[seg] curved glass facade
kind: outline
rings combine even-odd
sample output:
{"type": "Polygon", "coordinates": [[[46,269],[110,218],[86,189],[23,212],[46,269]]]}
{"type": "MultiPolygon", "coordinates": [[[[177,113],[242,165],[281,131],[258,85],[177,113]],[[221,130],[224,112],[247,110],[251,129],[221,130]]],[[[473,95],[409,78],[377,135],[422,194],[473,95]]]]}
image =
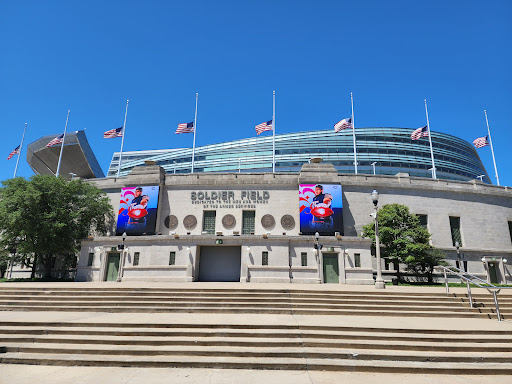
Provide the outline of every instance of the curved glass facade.
{"type": "MultiPolygon", "coordinates": [[[[376,162],[375,167],[375,174],[394,175],[402,171],[414,177],[431,177],[432,164],[428,137],[413,141],[409,138],[414,129],[400,128],[356,128],[356,142],[358,166],[358,173],[373,174],[372,163],[376,162]]],[[[321,157],[324,161],[332,163],[340,173],[354,173],[354,162],[352,130],[348,129],[337,133],[331,130],[301,132],[276,135],[276,172],[299,172],[303,164],[313,157],[321,157]]],[[[256,137],[197,147],[195,153],[194,172],[272,172],[272,135],[256,137]]],[[[437,132],[431,132],[435,163],[439,179],[461,180],[466,181],[482,176],[484,182],[491,184],[490,179],[474,147],[466,141],[454,136],[437,132]]],[[[120,176],[127,175],[133,167],[144,164],[145,160],[152,160],[164,168],[167,173],[191,173],[192,148],[177,149],[123,152],[120,176]]],[[[119,152],[115,152],[106,177],[116,177],[119,161],[119,152]]]]}

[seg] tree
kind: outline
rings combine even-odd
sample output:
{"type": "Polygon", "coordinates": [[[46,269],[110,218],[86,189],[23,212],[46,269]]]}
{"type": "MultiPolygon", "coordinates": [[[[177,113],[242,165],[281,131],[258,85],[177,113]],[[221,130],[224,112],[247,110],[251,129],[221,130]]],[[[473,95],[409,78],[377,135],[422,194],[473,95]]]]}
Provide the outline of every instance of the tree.
{"type": "MultiPolygon", "coordinates": [[[[382,256],[398,265],[399,263],[414,264],[420,265],[423,261],[429,258],[429,250],[432,248],[429,243],[430,234],[426,228],[421,225],[418,216],[410,213],[408,206],[397,204],[386,204],[378,212],[379,235],[380,243],[383,247],[381,251],[382,256]]],[[[375,246],[375,223],[371,223],[363,227],[363,236],[372,238],[374,248],[375,246]]],[[[399,271],[397,267],[398,278],[400,279],[399,271]]]]}
{"type": "Polygon", "coordinates": [[[34,277],[37,265],[43,266],[43,277],[49,277],[54,257],[60,256],[66,262],[73,258],[80,249],[81,240],[85,238],[93,231],[104,235],[113,223],[113,209],[106,194],[90,183],[79,180],[67,181],[60,177],[45,175],[35,175],[28,180],[21,178],[10,179],[3,182],[0,191],[0,226],[0,246],[9,250],[15,243],[16,253],[16,260],[32,267],[32,277],[34,277]]]}

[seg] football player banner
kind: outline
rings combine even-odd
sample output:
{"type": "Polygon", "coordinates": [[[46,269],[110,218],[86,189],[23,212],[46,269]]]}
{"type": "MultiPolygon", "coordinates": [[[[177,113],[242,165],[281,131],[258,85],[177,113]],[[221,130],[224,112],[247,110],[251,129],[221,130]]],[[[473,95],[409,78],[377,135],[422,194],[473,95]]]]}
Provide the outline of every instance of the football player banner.
{"type": "Polygon", "coordinates": [[[301,234],[313,234],[317,232],[323,235],[334,235],[336,231],[343,235],[342,191],[341,185],[323,184],[300,184],[299,188],[300,230],[301,234]]]}
{"type": "Polygon", "coordinates": [[[116,231],[116,235],[120,235],[124,232],[131,235],[144,234],[155,234],[159,192],[159,186],[143,186],[141,187],[134,187],[122,188],[121,192],[116,231]]]}

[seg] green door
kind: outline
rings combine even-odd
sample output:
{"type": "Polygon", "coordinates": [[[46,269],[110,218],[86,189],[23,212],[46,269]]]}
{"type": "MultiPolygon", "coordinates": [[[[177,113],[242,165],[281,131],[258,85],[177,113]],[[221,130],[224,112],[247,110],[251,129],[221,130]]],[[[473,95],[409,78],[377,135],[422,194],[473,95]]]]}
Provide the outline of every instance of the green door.
{"type": "Polygon", "coordinates": [[[324,283],[339,283],[339,275],[338,258],[338,254],[323,254],[323,265],[324,283]]]}
{"type": "Polygon", "coordinates": [[[116,281],[118,274],[120,258],[120,254],[118,253],[111,253],[108,255],[108,259],[107,272],[106,281],[116,281]]]}
{"type": "Polygon", "coordinates": [[[497,270],[496,266],[497,264],[493,262],[489,262],[488,264],[489,272],[489,276],[491,284],[498,284],[497,270]]]}

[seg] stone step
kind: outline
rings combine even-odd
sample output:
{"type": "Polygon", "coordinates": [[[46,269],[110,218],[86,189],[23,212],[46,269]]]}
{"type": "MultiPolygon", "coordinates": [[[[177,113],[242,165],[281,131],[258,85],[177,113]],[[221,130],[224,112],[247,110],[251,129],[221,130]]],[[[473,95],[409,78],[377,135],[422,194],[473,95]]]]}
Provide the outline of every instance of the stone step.
{"type": "Polygon", "coordinates": [[[109,338],[132,337],[134,341],[146,338],[153,338],[180,339],[190,337],[197,339],[202,338],[210,339],[217,338],[227,338],[231,339],[240,338],[249,340],[257,338],[288,339],[292,341],[296,339],[343,341],[351,340],[396,341],[398,337],[402,342],[429,343],[434,342],[442,344],[480,343],[482,348],[486,348],[491,345],[512,343],[512,338],[507,335],[501,335],[497,338],[470,336],[465,337],[446,335],[400,335],[387,333],[349,332],[340,333],[328,332],[290,332],[281,330],[247,331],[228,330],[206,331],[194,329],[183,329],[179,331],[164,331],[146,330],[128,331],[124,330],[91,328],[85,329],[44,329],[40,328],[24,329],[9,327],[0,330],[0,340],[8,341],[12,338],[23,338],[37,341],[46,338],[56,338],[60,337],[66,342],[75,338],[81,339],[97,336],[104,336],[109,338]]]}
{"type": "Polygon", "coordinates": [[[297,358],[262,357],[258,358],[251,357],[209,356],[135,356],[125,355],[121,356],[111,355],[79,354],[58,354],[18,353],[8,352],[0,355],[0,363],[9,364],[36,364],[70,366],[150,367],[224,368],[229,369],[277,369],[300,370],[348,371],[363,372],[412,373],[437,373],[458,375],[462,374],[487,375],[507,375],[512,373],[512,363],[497,363],[465,362],[457,363],[451,362],[419,361],[400,361],[372,360],[340,359],[322,359],[301,357],[297,358]]]}
{"type": "Polygon", "coordinates": [[[69,296],[57,294],[49,294],[44,296],[38,295],[21,295],[0,295],[0,301],[50,301],[54,300],[61,301],[81,301],[85,300],[108,301],[139,301],[143,302],[152,301],[171,301],[182,302],[187,301],[218,302],[240,302],[263,303],[267,302],[278,303],[288,303],[292,302],[303,303],[365,303],[369,304],[392,303],[418,303],[418,305],[428,302],[438,305],[458,303],[461,304],[468,300],[462,298],[456,299],[449,297],[379,297],[375,298],[371,297],[340,296],[331,298],[306,298],[290,296],[276,297],[270,296],[266,297],[214,296],[179,296],[173,295],[151,296],[115,295],[105,295],[99,296],[91,295],[69,296]]]}
{"type": "Polygon", "coordinates": [[[401,336],[410,334],[419,335],[442,335],[442,337],[470,337],[486,335],[490,336],[503,337],[511,335],[506,331],[487,329],[435,329],[423,328],[419,329],[401,328],[377,327],[335,326],[328,326],[321,324],[316,325],[294,324],[245,324],[185,323],[147,323],[125,322],[83,322],[75,321],[71,322],[25,321],[0,321],[0,326],[4,329],[71,329],[78,330],[84,328],[93,329],[116,329],[123,330],[127,329],[144,330],[164,329],[207,330],[247,330],[251,332],[280,331],[288,332],[293,331],[312,331],[330,333],[351,332],[365,334],[389,334],[401,336]]]}
{"type": "Polygon", "coordinates": [[[106,345],[129,346],[153,346],[157,347],[168,346],[202,346],[231,348],[236,347],[250,347],[255,349],[268,348],[345,348],[367,350],[408,351],[455,352],[461,353],[470,352],[479,352],[508,353],[512,352],[512,345],[506,342],[492,341],[486,343],[466,341],[455,343],[446,341],[392,340],[379,340],[368,337],[364,339],[330,339],[311,337],[296,338],[292,339],[275,335],[271,337],[225,337],[221,336],[209,337],[189,337],[185,336],[165,337],[106,336],[100,337],[88,335],[72,335],[46,336],[0,335],[0,345],[11,346],[24,344],[83,345],[96,345],[102,347],[106,345]]]}
{"type": "Polygon", "coordinates": [[[464,362],[497,363],[512,363],[512,352],[492,352],[486,351],[470,352],[416,351],[397,351],[377,350],[369,352],[365,349],[324,348],[268,347],[263,347],[256,349],[251,346],[243,347],[195,346],[147,346],[131,345],[120,349],[118,345],[104,345],[100,347],[92,345],[83,345],[79,347],[64,344],[56,346],[55,344],[28,344],[12,345],[8,343],[5,347],[5,352],[49,354],[101,355],[164,356],[231,356],[260,358],[265,357],[280,358],[287,357],[317,359],[346,359],[369,360],[409,361],[464,362]]]}
{"type": "Polygon", "coordinates": [[[117,337],[126,336],[137,338],[151,337],[156,338],[169,337],[180,338],[186,337],[203,338],[262,338],[313,339],[344,340],[365,340],[394,341],[398,338],[403,341],[410,342],[469,343],[501,344],[512,343],[512,336],[505,333],[485,337],[475,334],[471,335],[433,334],[418,333],[414,334],[389,333],[384,330],[377,332],[347,331],[343,332],[320,330],[298,330],[268,329],[248,330],[224,328],[212,329],[187,328],[160,330],[145,328],[129,330],[125,329],[96,327],[92,324],[89,328],[61,327],[57,328],[47,327],[29,327],[5,326],[0,329],[0,339],[7,340],[11,337],[18,337],[22,335],[26,337],[37,336],[53,337],[61,335],[82,337],[97,336],[117,337]]]}
{"type": "MultiPolygon", "coordinates": [[[[97,300],[93,299],[77,301],[73,300],[68,300],[32,301],[0,300],[0,305],[9,306],[19,305],[40,306],[54,305],[55,306],[69,305],[94,306],[129,306],[134,307],[161,306],[174,307],[178,305],[182,307],[206,307],[221,306],[225,308],[235,307],[238,308],[273,308],[277,307],[284,308],[305,308],[328,309],[358,309],[370,307],[374,307],[384,309],[395,309],[400,310],[404,308],[404,303],[400,302],[366,303],[305,303],[289,301],[285,302],[278,302],[270,301],[258,303],[254,303],[243,301],[204,301],[200,299],[193,301],[188,301],[178,302],[162,300],[154,301],[133,301],[128,299],[120,301],[113,298],[112,300],[97,300]]],[[[462,303],[441,303],[419,302],[411,302],[407,304],[407,309],[415,310],[420,309],[425,310],[443,308],[449,308],[454,311],[465,311],[469,306],[462,303]]]]}
{"type": "MultiPolygon", "coordinates": [[[[389,307],[385,309],[363,307],[351,309],[326,309],[312,308],[309,306],[305,308],[298,308],[291,306],[289,308],[233,307],[228,308],[217,306],[208,307],[198,306],[142,306],[108,306],[94,305],[96,306],[72,305],[28,305],[19,303],[19,305],[0,305],[0,311],[53,311],[86,312],[131,313],[155,313],[159,312],[192,313],[259,314],[328,315],[369,316],[434,317],[443,317],[492,318],[495,316],[493,308],[446,308],[444,311],[436,308],[427,309],[423,308],[395,307],[389,307]]],[[[502,316],[507,318],[508,314],[502,311],[502,316]]]]}

